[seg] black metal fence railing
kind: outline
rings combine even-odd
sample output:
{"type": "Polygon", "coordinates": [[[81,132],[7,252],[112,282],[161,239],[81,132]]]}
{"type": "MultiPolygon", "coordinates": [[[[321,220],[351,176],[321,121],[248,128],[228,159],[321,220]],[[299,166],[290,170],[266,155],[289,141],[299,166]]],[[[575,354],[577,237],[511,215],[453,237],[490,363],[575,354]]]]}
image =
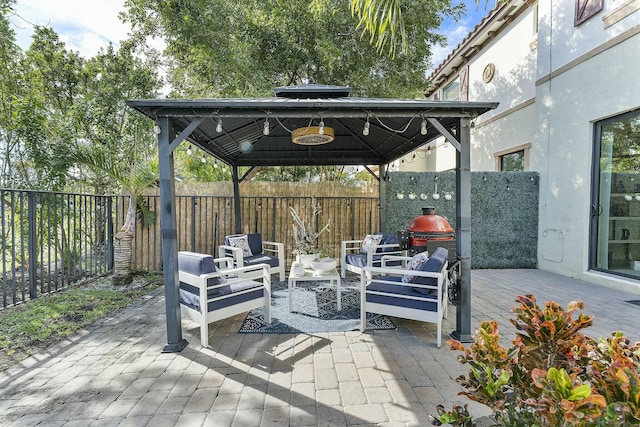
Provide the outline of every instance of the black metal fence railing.
{"type": "MultiPolygon", "coordinates": [[[[60,290],[83,279],[106,274],[113,268],[113,237],[117,228],[125,221],[128,199],[124,196],[101,196],[82,194],[0,189],[0,280],[2,307],[13,306],[44,294],[60,290]]],[[[306,222],[311,220],[314,199],[322,210],[315,223],[318,230],[329,222],[329,230],[320,237],[318,245],[339,258],[341,240],[359,239],[379,229],[379,207],[377,198],[364,197],[241,197],[242,233],[260,232],[265,239],[284,243],[288,263],[292,260],[295,247],[292,235],[292,217],[290,209],[294,208],[306,222]]],[[[217,255],[217,247],[223,243],[226,235],[235,233],[233,198],[226,196],[177,196],[175,202],[179,250],[187,250],[217,255]]],[[[155,220],[145,225],[138,219],[134,240],[131,268],[135,271],[162,271],[161,231],[158,214],[155,220]]],[[[160,212],[159,197],[151,195],[143,198],[151,212],[160,212]]]]}
{"type": "Polygon", "coordinates": [[[103,274],[112,269],[113,244],[113,228],[112,219],[113,197],[82,194],[62,193],[0,189],[0,276],[3,307],[15,305],[37,296],[59,290],[84,278],[103,274]]]}

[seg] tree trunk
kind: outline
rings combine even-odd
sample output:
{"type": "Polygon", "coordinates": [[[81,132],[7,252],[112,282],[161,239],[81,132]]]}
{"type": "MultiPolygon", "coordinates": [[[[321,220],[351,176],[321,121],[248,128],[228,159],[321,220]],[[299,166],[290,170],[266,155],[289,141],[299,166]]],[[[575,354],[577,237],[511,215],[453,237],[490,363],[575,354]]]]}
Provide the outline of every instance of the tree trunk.
{"type": "Polygon", "coordinates": [[[133,280],[131,266],[133,233],[131,233],[120,231],[115,235],[114,256],[114,266],[112,280],[113,286],[125,286],[131,284],[133,280]]]}
{"type": "Polygon", "coordinates": [[[135,230],[136,198],[134,193],[129,196],[129,205],[125,222],[115,237],[114,252],[114,266],[112,280],[113,286],[125,286],[132,283],[133,279],[131,267],[132,253],[132,243],[135,230]]]}

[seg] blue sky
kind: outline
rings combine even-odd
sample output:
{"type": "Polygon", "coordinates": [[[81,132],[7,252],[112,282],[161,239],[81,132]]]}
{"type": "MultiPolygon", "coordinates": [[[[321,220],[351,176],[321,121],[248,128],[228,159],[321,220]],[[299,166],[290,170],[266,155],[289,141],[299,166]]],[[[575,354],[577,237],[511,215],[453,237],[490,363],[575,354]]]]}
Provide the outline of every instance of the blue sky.
{"type": "MultiPolygon", "coordinates": [[[[54,28],[68,48],[78,52],[85,57],[93,56],[110,41],[116,44],[127,37],[128,27],[121,23],[117,15],[123,8],[124,0],[17,0],[16,9],[17,15],[11,19],[17,31],[19,45],[26,50],[30,43],[32,25],[49,25],[54,28]]],[[[446,47],[434,46],[432,63],[436,67],[495,5],[495,0],[480,0],[478,7],[475,0],[453,0],[454,4],[463,3],[467,6],[467,13],[457,22],[450,20],[445,21],[440,30],[449,39],[446,47]]]]}
{"type": "Polygon", "coordinates": [[[444,21],[440,29],[441,33],[447,36],[448,43],[446,47],[437,46],[433,46],[432,51],[432,63],[434,68],[457,46],[495,5],[495,0],[480,0],[477,6],[475,0],[453,0],[453,4],[459,4],[461,3],[466,5],[466,13],[458,22],[452,19],[448,19],[444,21]]]}

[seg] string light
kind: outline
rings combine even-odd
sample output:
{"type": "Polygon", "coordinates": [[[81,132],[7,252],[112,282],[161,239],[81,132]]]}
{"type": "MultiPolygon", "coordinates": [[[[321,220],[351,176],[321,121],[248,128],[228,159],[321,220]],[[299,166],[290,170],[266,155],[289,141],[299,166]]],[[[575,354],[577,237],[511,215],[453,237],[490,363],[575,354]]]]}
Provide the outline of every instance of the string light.
{"type": "Polygon", "coordinates": [[[421,123],[421,127],[420,131],[421,135],[426,135],[427,133],[427,123],[423,116],[423,118],[421,123]]]}
{"type": "Polygon", "coordinates": [[[188,156],[189,155],[192,155],[192,149],[191,145],[189,145],[186,152],[188,156]]]}
{"type": "Polygon", "coordinates": [[[201,158],[201,162],[204,163],[206,163],[206,159],[204,155],[204,153],[201,158]]]}
{"type": "Polygon", "coordinates": [[[318,134],[323,135],[324,133],[324,127],[325,125],[323,119],[321,119],[319,123],[319,125],[318,134]]]}
{"type": "Polygon", "coordinates": [[[218,133],[222,133],[223,129],[222,124],[222,118],[219,118],[219,119],[216,126],[216,132],[218,133]]]}
{"type": "Polygon", "coordinates": [[[363,131],[362,132],[364,136],[368,136],[369,135],[370,127],[369,119],[369,115],[367,115],[367,120],[364,125],[363,131]]]}
{"type": "Polygon", "coordinates": [[[270,132],[270,125],[268,119],[269,118],[266,118],[264,124],[263,130],[263,134],[266,136],[268,136],[270,132]]]}

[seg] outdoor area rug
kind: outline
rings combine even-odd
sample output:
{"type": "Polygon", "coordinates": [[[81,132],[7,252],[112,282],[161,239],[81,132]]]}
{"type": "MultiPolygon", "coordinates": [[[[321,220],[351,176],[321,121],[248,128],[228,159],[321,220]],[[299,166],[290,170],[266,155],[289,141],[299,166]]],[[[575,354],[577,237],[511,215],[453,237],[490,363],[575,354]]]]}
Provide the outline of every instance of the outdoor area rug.
{"type": "MultiPolygon", "coordinates": [[[[293,292],[293,313],[289,313],[289,306],[287,281],[272,280],[272,321],[270,325],[264,323],[263,308],[254,309],[249,312],[239,331],[241,333],[283,334],[302,333],[339,332],[358,330],[360,325],[360,279],[352,279],[348,278],[343,280],[341,285],[342,301],[342,311],[337,310],[335,287],[330,287],[328,282],[299,282],[293,292]]],[[[394,323],[386,316],[368,313],[367,318],[367,330],[375,330],[396,329],[394,323]]]]}

